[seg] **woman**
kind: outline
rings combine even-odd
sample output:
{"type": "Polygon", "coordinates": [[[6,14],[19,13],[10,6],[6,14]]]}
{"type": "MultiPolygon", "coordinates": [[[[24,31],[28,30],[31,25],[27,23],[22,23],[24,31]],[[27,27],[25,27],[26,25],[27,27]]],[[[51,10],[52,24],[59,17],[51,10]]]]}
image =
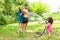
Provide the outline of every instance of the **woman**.
{"type": "Polygon", "coordinates": [[[22,8],[20,7],[19,6],[18,17],[18,24],[19,22],[18,27],[18,33],[21,32],[20,27],[22,26],[23,16],[22,12],[23,12],[22,8]]]}

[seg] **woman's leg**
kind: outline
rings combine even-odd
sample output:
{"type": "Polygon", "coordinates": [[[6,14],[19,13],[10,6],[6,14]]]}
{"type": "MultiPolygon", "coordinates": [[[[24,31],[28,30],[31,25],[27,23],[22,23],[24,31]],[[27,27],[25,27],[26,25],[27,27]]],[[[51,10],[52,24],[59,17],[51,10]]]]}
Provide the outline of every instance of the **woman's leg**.
{"type": "Polygon", "coordinates": [[[20,31],[21,23],[18,23],[18,31],[20,31]]]}
{"type": "Polygon", "coordinates": [[[21,23],[18,23],[18,33],[20,33],[21,29],[21,23]]]}

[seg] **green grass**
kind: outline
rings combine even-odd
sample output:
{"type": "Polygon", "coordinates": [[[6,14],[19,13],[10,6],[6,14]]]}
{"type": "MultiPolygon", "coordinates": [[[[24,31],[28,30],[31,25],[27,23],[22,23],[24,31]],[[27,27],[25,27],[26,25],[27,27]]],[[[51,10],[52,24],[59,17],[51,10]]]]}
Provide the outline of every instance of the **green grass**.
{"type": "Polygon", "coordinates": [[[48,36],[45,34],[42,36],[38,38],[35,38],[34,36],[34,32],[38,31],[42,32],[45,26],[44,24],[38,24],[28,25],[27,29],[27,31],[30,30],[35,31],[33,32],[30,33],[30,32],[23,34],[22,33],[18,34],[17,35],[18,26],[16,25],[12,25],[6,26],[8,25],[0,27],[0,40],[49,40],[47,39],[52,40],[60,40],[60,30],[59,32],[60,28],[60,24],[59,23],[55,24],[57,23],[53,24],[53,28],[52,35],[49,39],[48,36]]]}

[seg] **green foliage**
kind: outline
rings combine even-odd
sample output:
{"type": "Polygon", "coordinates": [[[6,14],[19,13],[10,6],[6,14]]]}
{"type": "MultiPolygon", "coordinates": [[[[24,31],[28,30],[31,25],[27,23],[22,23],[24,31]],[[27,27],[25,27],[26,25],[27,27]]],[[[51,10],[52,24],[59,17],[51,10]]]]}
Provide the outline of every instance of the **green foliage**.
{"type": "Polygon", "coordinates": [[[55,12],[51,13],[45,13],[43,16],[45,19],[49,17],[50,16],[55,20],[60,20],[60,19],[59,15],[60,17],[60,12],[55,12]]]}
{"type": "Polygon", "coordinates": [[[50,11],[50,7],[47,5],[40,2],[36,3],[34,3],[30,5],[30,7],[31,11],[36,13],[40,15],[41,17],[42,15],[42,14],[50,11]]]}
{"type": "Polygon", "coordinates": [[[6,24],[5,17],[3,13],[2,12],[1,10],[0,13],[0,25],[6,24]]]}
{"type": "Polygon", "coordinates": [[[28,3],[27,0],[22,1],[24,0],[0,0],[0,25],[13,23],[17,22],[18,18],[17,20],[17,17],[18,8],[20,5],[23,6],[28,3]]]}
{"type": "Polygon", "coordinates": [[[0,25],[6,24],[6,22],[3,14],[0,13],[1,17],[0,15],[0,25]]]}
{"type": "Polygon", "coordinates": [[[55,12],[50,16],[52,16],[54,20],[60,20],[60,12],[55,12]]]}
{"type": "Polygon", "coordinates": [[[12,4],[10,0],[4,0],[4,10],[3,11],[4,15],[11,15],[11,9],[12,5],[10,4],[12,4]]]}
{"type": "Polygon", "coordinates": [[[4,14],[0,13],[1,17],[0,15],[0,25],[9,24],[17,22],[17,16],[16,18],[8,15],[4,16],[4,14]]]}

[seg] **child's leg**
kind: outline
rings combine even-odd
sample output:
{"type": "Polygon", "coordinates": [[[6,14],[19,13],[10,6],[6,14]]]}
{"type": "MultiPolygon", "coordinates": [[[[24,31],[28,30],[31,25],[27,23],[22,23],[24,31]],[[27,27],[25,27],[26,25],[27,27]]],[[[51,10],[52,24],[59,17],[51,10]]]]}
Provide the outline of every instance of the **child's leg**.
{"type": "Polygon", "coordinates": [[[51,32],[49,30],[46,31],[48,36],[49,38],[51,36],[51,32]]]}
{"type": "Polygon", "coordinates": [[[49,30],[46,30],[47,36],[47,40],[49,40],[51,34],[50,34],[49,30]]]}

